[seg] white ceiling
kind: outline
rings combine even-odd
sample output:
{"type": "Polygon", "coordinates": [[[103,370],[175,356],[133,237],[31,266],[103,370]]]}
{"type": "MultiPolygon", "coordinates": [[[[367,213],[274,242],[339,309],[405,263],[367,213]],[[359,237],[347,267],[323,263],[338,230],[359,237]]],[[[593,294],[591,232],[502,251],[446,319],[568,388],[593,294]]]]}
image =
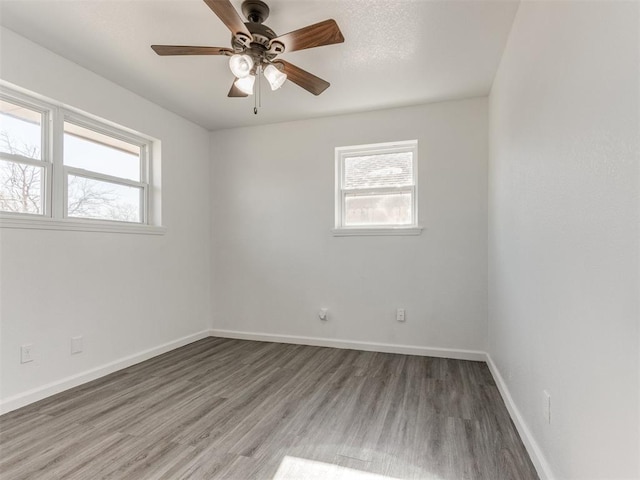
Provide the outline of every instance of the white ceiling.
{"type": "MultiPolygon", "coordinates": [[[[253,114],[254,98],[227,98],[233,78],[226,57],[199,56],[181,57],[159,57],[149,48],[151,44],[200,45],[229,47],[231,34],[202,0],[0,0],[0,23],[13,31],[210,130],[291,120],[485,95],[489,92],[518,4],[516,0],[422,0],[267,0],[272,12],[265,23],[280,35],[329,18],[336,20],[345,38],[345,43],[283,54],[282,58],[329,81],[331,87],[317,98],[289,81],[275,93],[263,84],[262,107],[257,115],[253,114]]],[[[239,12],[242,0],[231,0],[239,12]]]]}

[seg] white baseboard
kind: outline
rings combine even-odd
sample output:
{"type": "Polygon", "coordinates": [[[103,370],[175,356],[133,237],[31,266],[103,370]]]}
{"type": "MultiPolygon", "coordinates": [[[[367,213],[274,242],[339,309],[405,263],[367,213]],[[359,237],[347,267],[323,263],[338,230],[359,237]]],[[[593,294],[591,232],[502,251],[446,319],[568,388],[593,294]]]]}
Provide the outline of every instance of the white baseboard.
{"type": "Polygon", "coordinates": [[[553,480],[555,479],[550,466],[515,403],[501,374],[489,354],[487,352],[485,360],[494,379],[512,420],[516,427],[528,453],[532,461],[541,480],[553,480]]]}
{"type": "Polygon", "coordinates": [[[56,394],[144,361],[209,336],[281,343],[295,344],[400,354],[404,354],[486,362],[509,412],[536,469],[541,480],[554,480],[555,478],[549,465],[513,400],[505,382],[490,355],[482,351],[428,347],[344,340],[315,337],[308,337],[213,329],[202,331],[120,359],[101,366],[19,394],[0,401],[0,414],[4,414],[56,394]]]}
{"type": "Polygon", "coordinates": [[[87,371],[71,376],[62,379],[8,398],[0,402],[0,414],[4,414],[48,397],[128,367],[209,336],[209,332],[205,330],[198,333],[186,336],[176,340],[117,360],[87,371]]]}
{"type": "Polygon", "coordinates": [[[358,341],[323,338],[273,334],[252,332],[246,332],[227,330],[213,329],[208,331],[211,336],[218,337],[260,341],[305,345],[378,352],[414,355],[477,361],[486,361],[486,352],[471,350],[440,348],[358,341]]]}
{"type": "Polygon", "coordinates": [[[5,399],[0,401],[0,414],[4,414],[64,391],[70,389],[141,362],[209,336],[305,345],[320,346],[346,349],[415,355],[478,361],[485,361],[486,354],[480,351],[412,346],[311,337],[306,337],[212,329],[203,331],[117,360],[101,366],[33,389],[5,399]]]}

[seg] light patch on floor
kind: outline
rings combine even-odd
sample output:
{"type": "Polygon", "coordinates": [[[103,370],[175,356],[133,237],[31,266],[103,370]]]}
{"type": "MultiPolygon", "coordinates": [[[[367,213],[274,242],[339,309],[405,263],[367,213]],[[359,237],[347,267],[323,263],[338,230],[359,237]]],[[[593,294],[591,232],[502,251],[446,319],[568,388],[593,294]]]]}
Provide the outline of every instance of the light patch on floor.
{"type": "MultiPolygon", "coordinates": [[[[297,457],[285,456],[282,461],[273,479],[274,480],[291,480],[296,479],[317,480],[399,480],[391,477],[367,472],[332,464],[300,458],[297,457]]],[[[430,480],[442,480],[438,476],[426,477],[430,480]]]]}

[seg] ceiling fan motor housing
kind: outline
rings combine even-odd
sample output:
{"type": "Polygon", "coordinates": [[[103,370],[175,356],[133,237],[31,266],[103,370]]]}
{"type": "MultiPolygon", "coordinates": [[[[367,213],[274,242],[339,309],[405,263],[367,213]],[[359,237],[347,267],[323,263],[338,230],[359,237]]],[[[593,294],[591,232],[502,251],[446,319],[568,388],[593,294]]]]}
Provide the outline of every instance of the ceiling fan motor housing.
{"type": "Polygon", "coordinates": [[[263,23],[269,15],[269,8],[266,3],[260,0],[245,0],[242,5],[242,12],[249,21],[244,23],[251,35],[251,38],[247,38],[245,34],[237,34],[232,37],[232,44],[234,52],[247,54],[253,58],[255,65],[261,65],[264,63],[269,63],[278,55],[284,52],[284,45],[279,42],[271,42],[277,35],[274,31],[263,23]]]}

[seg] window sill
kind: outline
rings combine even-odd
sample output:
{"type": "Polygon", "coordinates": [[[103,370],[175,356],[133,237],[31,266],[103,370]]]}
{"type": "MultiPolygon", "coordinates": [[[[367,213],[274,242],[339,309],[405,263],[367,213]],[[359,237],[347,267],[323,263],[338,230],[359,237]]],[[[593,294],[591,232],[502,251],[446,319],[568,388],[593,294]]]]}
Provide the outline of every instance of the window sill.
{"type": "Polygon", "coordinates": [[[345,227],[341,228],[336,228],[332,230],[333,236],[402,236],[419,235],[423,232],[423,227],[418,226],[416,227],[388,227],[356,228],[345,227]]]}
{"type": "Polygon", "coordinates": [[[116,233],[133,234],[156,235],[164,235],[166,232],[166,227],[140,224],[129,224],[112,222],[92,221],[88,221],[65,219],[61,220],[44,217],[32,218],[21,217],[9,215],[0,215],[0,228],[25,229],[52,230],[116,233]]]}

